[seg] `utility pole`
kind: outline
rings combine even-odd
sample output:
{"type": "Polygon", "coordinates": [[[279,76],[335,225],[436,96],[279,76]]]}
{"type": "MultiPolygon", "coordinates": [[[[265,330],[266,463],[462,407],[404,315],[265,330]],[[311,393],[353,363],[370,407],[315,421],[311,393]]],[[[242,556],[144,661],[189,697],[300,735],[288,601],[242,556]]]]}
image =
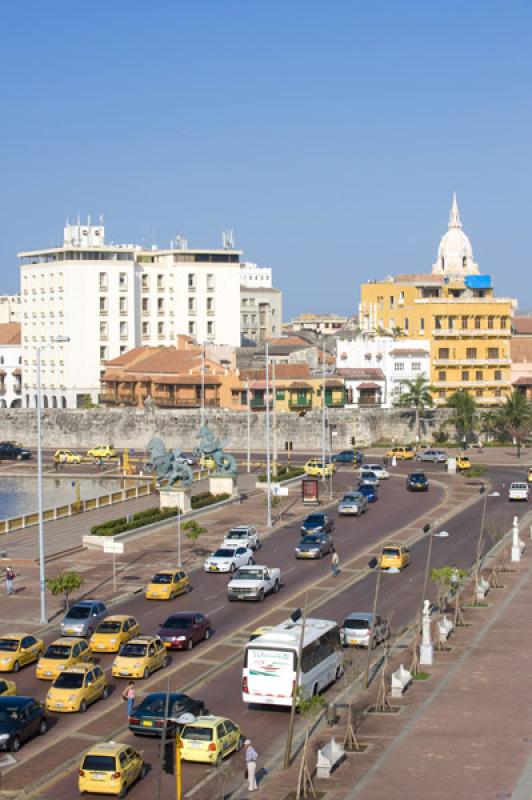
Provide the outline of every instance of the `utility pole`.
{"type": "Polygon", "coordinates": [[[273,476],[277,477],[277,435],[276,412],[276,389],[275,366],[275,360],[272,360],[272,404],[273,402],[272,411],[272,432],[273,468],[273,476]]]}
{"type": "Polygon", "coordinates": [[[271,492],[271,471],[270,448],[270,409],[269,386],[269,345],[266,341],[265,348],[265,381],[266,387],[265,391],[266,399],[266,460],[267,482],[267,527],[272,528],[272,515],[271,492]]]}
{"type": "Polygon", "coordinates": [[[246,379],[246,388],[247,410],[247,473],[250,473],[251,469],[251,460],[250,443],[251,411],[250,398],[249,379],[246,379]]]}
{"type": "MultiPolygon", "coordinates": [[[[301,627],[298,651],[298,655],[295,679],[293,689],[292,700],[288,732],[284,758],[284,769],[289,768],[291,761],[291,757],[293,734],[298,695],[298,687],[301,670],[301,664],[306,622],[306,615],[308,600],[308,593],[305,594],[305,602],[301,619],[301,627]]],[[[294,615],[292,615],[293,621],[294,620],[294,615]]]]}
{"type": "Polygon", "coordinates": [[[200,421],[200,426],[204,428],[205,416],[205,344],[206,343],[202,342],[202,351],[201,374],[201,398],[200,421]]]}
{"type": "Polygon", "coordinates": [[[322,481],[325,481],[325,432],[326,428],[325,411],[326,407],[325,398],[325,393],[326,387],[325,383],[326,379],[325,374],[325,337],[323,337],[322,344],[322,469],[322,481]]]}

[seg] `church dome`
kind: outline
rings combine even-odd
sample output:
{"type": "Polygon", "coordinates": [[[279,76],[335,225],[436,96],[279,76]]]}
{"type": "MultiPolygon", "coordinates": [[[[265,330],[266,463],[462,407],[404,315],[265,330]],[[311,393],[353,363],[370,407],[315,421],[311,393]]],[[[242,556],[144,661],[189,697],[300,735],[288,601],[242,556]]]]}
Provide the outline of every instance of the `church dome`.
{"type": "Polygon", "coordinates": [[[433,273],[447,275],[451,277],[458,277],[479,272],[478,265],[474,262],[472,248],[469,238],[463,231],[456,199],[456,194],[454,194],[450,213],[448,230],[441,238],[436,261],[433,265],[433,273]]]}

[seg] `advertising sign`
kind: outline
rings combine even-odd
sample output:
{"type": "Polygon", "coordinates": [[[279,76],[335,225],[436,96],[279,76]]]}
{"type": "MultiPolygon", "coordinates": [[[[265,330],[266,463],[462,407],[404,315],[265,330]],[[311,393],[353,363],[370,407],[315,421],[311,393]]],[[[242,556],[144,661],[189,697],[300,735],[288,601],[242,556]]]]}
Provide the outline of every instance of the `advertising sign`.
{"type": "Polygon", "coordinates": [[[303,478],[301,482],[302,492],[302,501],[304,505],[315,505],[319,504],[319,483],[317,478],[303,478]]]}

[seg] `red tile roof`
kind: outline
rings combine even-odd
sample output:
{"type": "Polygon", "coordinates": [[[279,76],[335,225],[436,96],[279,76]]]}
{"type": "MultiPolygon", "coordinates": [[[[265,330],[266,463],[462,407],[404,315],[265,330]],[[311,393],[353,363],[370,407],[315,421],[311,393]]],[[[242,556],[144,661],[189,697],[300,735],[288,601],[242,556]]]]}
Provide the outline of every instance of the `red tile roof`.
{"type": "MultiPolygon", "coordinates": [[[[310,366],[305,362],[304,364],[275,364],[275,376],[276,380],[304,378],[311,378],[310,366]]],[[[252,380],[265,380],[265,369],[256,369],[242,370],[242,378],[252,380]]],[[[270,369],[270,382],[272,379],[272,369],[270,369]]]]}
{"type": "Polygon", "coordinates": [[[407,355],[422,356],[428,356],[430,351],[419,348],[398,348],[390,351],[390,355],[407,356],[407,355]]]}
{"type": "Polygon", "coordinates": [[[16,345],[21,343],[21,327],[20,323],[14,322],[9,323],[0,324],[0,345],[16,345]]]}
{"type": "Polygon", "coordinates": [[[515,381],[514,380],[512,385],[517,386],[522,385],[527,386],[532,385],[532,375],[528,376],[522,376],[516,380],[515,381]]]}
{"type": "Polygon", "coordinates": [[[378,380],[384,380],[384,372],[379,368],[368,368],[365,367],[361,368],[338,368],[337,371],[340,376],[350,379],[359,380],[369,379],[378,380]]]}
{"type": "Polygon", "coordinates": [[[532,335],[532,316],[528,316],[524,317],[516,317],[512,318],[511,323],[515,334],[520,335],[532,335]]]}
{"type": "Polygon", "coordinates": [[[358,385],[357,390],[365,389],[378,390],[382,387],[375,383],[370,382],[366,382],[358,385]]]}
{"type": "Polygon", "coordinates": [[[532,362],[532,338],[521,338],[517,337],[510,340],[510,357],[513,363],[526,362],[532,362]]]}

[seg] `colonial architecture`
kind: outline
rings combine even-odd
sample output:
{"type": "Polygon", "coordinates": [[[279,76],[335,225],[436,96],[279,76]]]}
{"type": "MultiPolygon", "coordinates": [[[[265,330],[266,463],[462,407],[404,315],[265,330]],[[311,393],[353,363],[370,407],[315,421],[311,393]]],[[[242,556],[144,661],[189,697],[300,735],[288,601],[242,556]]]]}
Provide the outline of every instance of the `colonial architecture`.
{"type": "Polygon", "coordinates": [[[529,400],[532,400],[532,316],[527,317],[513,317],[512,323],[511,358],[512,362],[511,373],[512,386],[525,394],[529,400]]]}
{"type": "Polygon", "coordinates": [[[21,374],[22,356],[20,323],[14,322],[0,324],[0,408],[19,408],[21,404],[21,374]]]}

